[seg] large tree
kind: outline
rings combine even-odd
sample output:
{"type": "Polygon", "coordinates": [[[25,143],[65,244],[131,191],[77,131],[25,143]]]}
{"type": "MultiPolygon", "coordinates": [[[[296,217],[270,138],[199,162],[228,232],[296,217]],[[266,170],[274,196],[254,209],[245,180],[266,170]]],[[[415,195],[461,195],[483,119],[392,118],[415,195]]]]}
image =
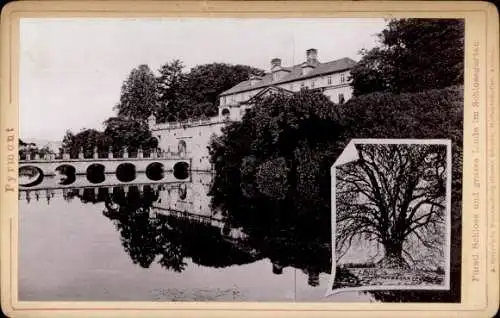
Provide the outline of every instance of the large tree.
{"type": "Polygon", "coordinates": [[[194,105],[205,103],[212,105],[208,109],[206,104],[204,110],[205,114],[209,116],[217,114],[218,96],[223,92],[243,81],[248,80],[250,74],[263,75],[265,71],[246,65],[234,65],[223,63],[212,63],[197,66],[191,69],[186,76],[186,91],[194,105]]]}
{"type": "Polygon", "coordinates": [[[160,122],[176,120],[182,120],[187,119],[187,113],[182,111],[191,106],[185,89],[186,81],[186,75],[183,71],[184,65],[180,60],[174,60],[161,66],[159,71],[160,75],[157,79],[158,97],[159,107],[157,112],[157,116],[160,122]]]}
{"type": "Polygon", "coordinates": [[[138,67],[133,69],[121,87],[121,94],[119,103],[115,107],[118,116],[128,119],[145,122],[150,115],[155,113],[157,106],[157,88],[155,76],[147,65],[139,65],[138,67]]]}
{"type": "Polygon", "coordinates": [[[429,250],[426,255],[440,255],[444,254],[446,174],[449,168],[446,164],[446,145],[360,144],[356,146],[359,160],[337,167],[336,239],[336,252],[339,257],[349,250],[353,240],[358,240],[372,242],[383,246],[385,254],[379,265],[385,267],[404,267],[415,261],[423,261],[412,247],[417,245],[420,249],[429,250]]]}
{"type": "Polygon", "coordinates": [[[355,96],[378,91],[384,91],[396,93],[409,92],[418,92],[430,89],[438,89],[450,86],[463,84],[464,64],[464,20],[460,19],[396,19],[389,21],[388,25],[378,36],[381,45],[371,50],[361,50],[362,58],[351,71],[353,89],[355,96]]]}

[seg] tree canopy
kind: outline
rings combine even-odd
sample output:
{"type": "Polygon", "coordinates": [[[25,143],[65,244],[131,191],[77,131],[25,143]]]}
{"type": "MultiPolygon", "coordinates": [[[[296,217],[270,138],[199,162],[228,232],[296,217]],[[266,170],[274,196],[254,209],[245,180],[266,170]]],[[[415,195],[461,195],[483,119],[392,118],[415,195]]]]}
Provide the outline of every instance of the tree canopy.
{"type": "Polygon", "coordinates": [[[351,72],[354,95],[359,95],[379,91],[384,91],[396,93],[411,92],[419,92],[431,89],[438,89],[456,85],[463,85],[464,63],[464,20],[458,19],[395,19],[390,21],[387,26],[378,36],[380,45],[370,50],[361,50],[362,58],[354,67],[351,72]]]}
{"type": "Polygon", "coordinates": [[[356,161],[337,167],[336,238],[336,252],[338,260],[350,249],[352,240],[361,240],[383,245],[385,254],[379,265],[386,267],[408,267],[409,263],[426,263],[429,267],[434,260],[438,264],[444,260],[444,229],[446,225],[445,207],[446,183],[448,167],[446,161],[446,145],[409,144],[362,144],[356,146],[359,157],[356,161]],[[412,245],[419,246],[417,250],[411,249],[412,245]],[[434,259],[428,259],[430,255],[435,255],[434,259]],[[418,250],[428,250],[425,254],[418,250]]]}
{"type": "Polygon", "coordinates": [[[130,119],[138,121],[146,121],[148,117],[156,112],[157,104],[157,91],[156,78],[148,65],[139,65],[138,67],[133,69],[126,80],[124,82],[121,89],[121,94],[119,103],[115,107],[117,114],[121,118],[130,119]]]}

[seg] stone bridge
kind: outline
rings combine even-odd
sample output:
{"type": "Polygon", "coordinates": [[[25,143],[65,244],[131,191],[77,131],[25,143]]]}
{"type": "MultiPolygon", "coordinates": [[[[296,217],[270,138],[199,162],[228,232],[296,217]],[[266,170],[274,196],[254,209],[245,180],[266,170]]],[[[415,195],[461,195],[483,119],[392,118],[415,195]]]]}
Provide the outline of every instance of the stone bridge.
{"type": "Polygon", "coordinates": [[[58,174],[58,169],[68,165],[75,169],[75,174],[88,174],[89,167],[97,165],[105,167],[104,173],[115,173],[119,167],[125,164],[132,164],[136,173],[146,172],[147,168],[153,163],[157,163],[163,166],[163,171],[174,171],[175,165],[181,162],[184,162],[190,166],[191,160],[187,158],[163,158],[160,157],[156,158],[113,158],[107,159],[103,158],[93,159],[68,159],[46,160],[23,160],[19,161],[19,169],[21,170],[26,167],[32,167],[40,169],[45,176],[52,176],[58,174]]]}
{"type": "Polygon", "coordinates": [[[140,151],[135,157],[129,157],[126,151],[122,157],[116,158],[110,153],[107,158],[99,158],[95,152],[92,158],[84,158],[82,153],[76,158],[70,158],[68,154],[64,154],[62,158],[57,159],[52,154],[43,158],[36,157],[32,160],[19,160],[20,188],[55,188],[88,186],[89,182],[93,184],[112,185],[129,182],[144,183],[153,183],[178,182],[188,178],[191,167],[191,159],[182,154],[165,152],[159,153],[153,152],[149,157],[144,157],[140,151]],[[57,179],[57,174],[63,177],[57,179]]]}

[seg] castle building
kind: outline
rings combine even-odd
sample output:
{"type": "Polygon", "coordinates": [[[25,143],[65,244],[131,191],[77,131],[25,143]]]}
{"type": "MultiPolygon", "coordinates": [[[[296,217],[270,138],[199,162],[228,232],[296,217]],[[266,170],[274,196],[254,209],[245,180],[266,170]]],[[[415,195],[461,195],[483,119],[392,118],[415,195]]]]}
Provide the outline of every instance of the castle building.
{"type": "Polygon", "coordinates": [[[272,59],[270,71],[262,76],[251,75],[249,79],[238,84],[220,94],[219,105],[219,118],[222,120],[231,120],[236,121],[241,120],[246,110],[252,106],[252,99],[277,92],[287,92],[291,93],[296,92],[304,88],[315,89],[322,91],[333,102],[339,104],[343,103],[352,97],[352,90],[349,79],[350,75],[350,69],[354,66],[356,62],[349,58],[344,58],[327,62],[320,62],[318,58],[318,51],[315,49],[310,49],[306,51],[306,60],[300,64],[289,67],[282,66],[281,59],[277,58],[272,59]]]}
{"type": "Polygon", "coordinates": [[[320,62],[318,58],[318,50],[310,49],[306,51],[306,60],[300,64],[289,67],[281,66],[281,60],[277,58],[271,59],[271,70],[262,76],[252,76],[247,80],[240,83],[220,94],[219,115],[203,120],[189,120],[177,123],[157,123],[153,115],[150,119],[149,125],[154,137],[158,139],[158,148],[171,153],[177,153],[190,158],[192,163],[191,169],[195,171],[204,171],[211,170],[211,164],[209,160],[208,146],[212,138],[221,134],[222,128],[229,122],[241,120],[246,110],[251,107],[254,99],[278,92],[293,93],[305,88],[320,90],[336,104],[341,104],[352,97],[352,89],[349,82],[350,70],[356,62],[349,58],[344,58],[327,62],[320,62]]]}

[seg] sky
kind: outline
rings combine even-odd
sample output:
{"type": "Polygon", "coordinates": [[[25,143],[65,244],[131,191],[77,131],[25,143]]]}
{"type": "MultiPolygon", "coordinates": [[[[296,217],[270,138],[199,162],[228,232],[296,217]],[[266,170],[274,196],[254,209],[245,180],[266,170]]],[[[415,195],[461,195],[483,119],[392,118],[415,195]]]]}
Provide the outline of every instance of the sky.
{"type": "Polygon", "coordinates": [[[319,60],[324,62],[346,57],[359,60],[359,49],[370,49],[377,44],[376,34],[386,26],[384,19],[210,19],[206,18],[108,19],[53,19],[21,19],[20,72],[20,138],[50,141],[60,141],[68,129],[75,133],[85,128],[103,129],[103,120],[114,115],[113,107],[119,100],[121,85],[132,69],[141,64],[147,64],[156,74],[161,65],[179,58],[186,67],[186,71],[197,65],[216,62],[250,65],[269,71],[271,58],[281,58],[283,67],[305,61],[305,51],[310,48],[317,48],[319,60]]]}

